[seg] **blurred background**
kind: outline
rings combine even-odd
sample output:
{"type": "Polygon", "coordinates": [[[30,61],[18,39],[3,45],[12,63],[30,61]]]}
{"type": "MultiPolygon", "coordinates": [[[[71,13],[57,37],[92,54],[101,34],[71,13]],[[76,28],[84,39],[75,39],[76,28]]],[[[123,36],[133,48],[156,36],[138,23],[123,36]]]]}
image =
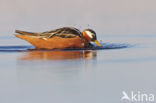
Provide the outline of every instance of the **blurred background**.
{"type": "Polygon", "coordinates": [[[30,31],[38,32],[50,30],[64,26],[74,26],[82,30],[89,27],[95,29],[95,31],[99,34],[111,35],[118,34],[126,35],[127,34],[134,35],[139,34],[137,35],[150,34],[156,34],[156,29],[155,31],[156,23],[156,5],[155,7],[156,1],[154,0],[0,0],[0,31],[1,31],[0,35],[11,35],[14,33],[15,29],[20,29],[30,31]]]}
{"type": "Polygon", "coordinates": [[[124,91],[129,94],[131,91],[150,94],[156,94],[156,85],[155,81],[156,75],[156,44],[156,5],[156,0],[0,0],[0,103],[79,103],[121,103],[122,91],[124,91]],[[97,33],[98,39],[104,43],[103,47],[109,47],[110,49],[97,50],[57,51],[30,51],[30,44],[14,36],[15,29],[36,32],[41,32],[56,29],[64,26],[73,26],[82,30],[86,28],[93,28],[97,33]]]}

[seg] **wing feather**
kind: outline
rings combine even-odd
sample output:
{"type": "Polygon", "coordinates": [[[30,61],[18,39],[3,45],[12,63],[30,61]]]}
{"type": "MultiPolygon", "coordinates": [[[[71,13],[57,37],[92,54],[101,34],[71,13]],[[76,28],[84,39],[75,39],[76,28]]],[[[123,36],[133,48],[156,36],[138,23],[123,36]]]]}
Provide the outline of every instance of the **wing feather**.
{"type": "Polygon", "coordinates": [[[27,31],[16,30],[16,33],[18,33],[22,35],[26,35],[33,36],[39,38],[51,38],[55,36],[58,36],[64,38],[72,38],[77,36],[81,37],[81,33],[80,30],[77,29],[73,27],[62,27],[64,28],[57,29],[50,31],[39,33],[25,32],[27,31]]]}
{"type": "Polygon", "coordinates": [[[64,27],[62,28],[50,31],[44,32],[40,35],[46,35],[50,38],[54,36],[57,36],[65,38],[70,38],[78,36],[81,37],[81,33],[80,30],[77,29],[73,27],[64,27]]]}

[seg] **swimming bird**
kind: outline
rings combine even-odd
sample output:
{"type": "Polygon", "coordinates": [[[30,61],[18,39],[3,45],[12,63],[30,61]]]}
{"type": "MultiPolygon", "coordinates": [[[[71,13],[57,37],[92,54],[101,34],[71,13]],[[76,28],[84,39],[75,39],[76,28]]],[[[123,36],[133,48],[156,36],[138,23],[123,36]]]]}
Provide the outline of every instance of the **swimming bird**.
{"type": "Polygon", "coordinates": [[[37,48],[35,49],[59,49],[76,48],[87,48],[92,46],[91,42],[95,42],[98,46],[102,46],[101,45],[97,40],[96,33],[91,29],[85,29],[85,30],[81,32],[81,31],[74,27],[63,27],[61,28],[49,31],[38,33],[29,32],[18,30],[14,31],[19,34],[16,34],[16,37],[23,39],[27,41],[31,44],[37,48]]]}

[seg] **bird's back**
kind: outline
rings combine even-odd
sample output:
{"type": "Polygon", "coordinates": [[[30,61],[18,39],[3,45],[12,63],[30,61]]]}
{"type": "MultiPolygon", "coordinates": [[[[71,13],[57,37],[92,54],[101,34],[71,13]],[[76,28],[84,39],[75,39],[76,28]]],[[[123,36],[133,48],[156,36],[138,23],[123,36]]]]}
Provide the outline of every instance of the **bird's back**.
{"type": "Polygon", "coordinates": [[[84,42],[81,35],[81,32],[77,29],[73,27],[65,27],[63,28],[57,29],[50,31],[39,33],[26,32],[24,31],[16,30],[16,33],[19,33],[15,36],[22,39],[23,39],[27,41],[33,45],[37,48],[43,49],[41,48],[49,49],[60,48],[58,49],[73,48],[83,48],[84,46],[84,42]]]}
{"type": "Polygon", "coordinates": [[[21,35],[25,35],[32,36],[39,38],[39,37],[42,38],[51,38],[55,36],[61,37],[64,38],[73,38],[77,36],[81,37],[81,33],[80,30],[77,29],[73,27],[65,27],[61,28],[53,30],[40,33],[26,32],[27,31],[16,30],[16,34],[17,33],[21,35]]]}

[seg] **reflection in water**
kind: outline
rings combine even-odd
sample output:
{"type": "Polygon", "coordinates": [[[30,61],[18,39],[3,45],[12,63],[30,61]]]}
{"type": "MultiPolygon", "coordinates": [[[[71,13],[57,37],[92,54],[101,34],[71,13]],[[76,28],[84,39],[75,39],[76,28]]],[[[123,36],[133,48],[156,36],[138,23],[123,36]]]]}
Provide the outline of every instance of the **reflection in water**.
{"type": "Polygon", "coordinates": [[[97,51],[89,50],[84,50],[82,51],[34,51],[24,52],[27,54],[24,54],[21,58],[20,56],[20,60],[61,60],[76,59],[92,59],[96,57],[97,53],[97,51]]]}

